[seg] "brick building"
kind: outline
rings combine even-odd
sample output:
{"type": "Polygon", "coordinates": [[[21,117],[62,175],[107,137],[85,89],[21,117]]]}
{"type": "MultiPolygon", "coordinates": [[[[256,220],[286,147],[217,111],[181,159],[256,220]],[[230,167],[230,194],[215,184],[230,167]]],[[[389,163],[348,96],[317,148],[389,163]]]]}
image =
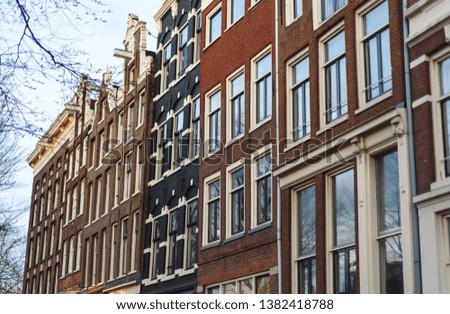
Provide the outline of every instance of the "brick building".
{"type": "Polygon", "coordinates": [[[199,201],[199,246],[198,293],[277,293],[277,241],[276,192],[271,169],[277,159],[275,140],[276,114],[275,82],[275,28],[274,1],[246,1],[215,0],[202,2],[203,20],[201,64],[202,144],[199,177],[200,186],[199,201]]]}
{"type": "Polygon", "coordinates": [[[151,132],[151,144],[148,150],[149,158],[148,196],[145,214],[145,243],[143,252],[144,274],[141,293],[194,293],[196,288],[197,272],[198,164],[200,145],[200,101],[199,97],[200,89],[199,49],[201,24],[201,1],[176,0],[165,0],[155,16],[158,31],[155,75],[153,117],[148,126],[151,132]]]}
{"type": "Polygon", "coordinates": [[[34,170],[34,178],[24,284],[24,293],[101,293],[120,292],[139,293],[142,276],[142,255],[145,195],[144,139],[148,137],[147,121],[151,118],[152,66],[153,58],[146,48],[146,24],[130,13],[124,50],[115,50],[115,55],[124,59],[124,84],[118,88],[111,84],[112,73],[105,73],[100,85],[93,84],[84,76],[73,98],[39,142],[27,161],[34,170]]]}
{"type": "Polygon", "coordinates": [[[298,293],[415,293],[413,214],[410,185],[408,132],[405,87],[403,36],[403,15],[401,2],[388,0],[351,1],[341,0],[319,1],[279,0],[278,31],[279,61],[279,152],[280,164],[273,172],[279,179],[281,191],[282,247],[282,292],[298,293]]]}
{"type": "Polygon", "coordinates": [[[450,1],[408,1],[408,8],[406,14],[410,27],[410,32],[407,38],[410,58],[413,117],[412,122],[414,126],[414,146],[416,186],[414,190],[414,202],[417,207],[420,225],[420,240],[423,293],[450,293],[450,210],[449,149],[450,145],[449,130],[450,60],[450,1]]]}

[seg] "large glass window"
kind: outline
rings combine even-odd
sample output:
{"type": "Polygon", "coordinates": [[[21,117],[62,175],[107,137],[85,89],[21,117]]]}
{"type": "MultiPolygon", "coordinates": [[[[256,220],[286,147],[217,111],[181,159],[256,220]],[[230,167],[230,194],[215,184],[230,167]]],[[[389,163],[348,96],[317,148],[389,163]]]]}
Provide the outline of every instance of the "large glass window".
{"type": "Polygon", "coordinates": [[[211,43],[220,37],[221,33],[222,21],[222,12],[221,8],[215,12],[209,19],[209,43],[211,43]]]}
{"type": "Polygon", "coordinates": [[[354,185],[354,171],[351,169],[337,175],[332,178],[333,200],[332,204],[333,216],[333,259],[334,281],[334,289],[335,293],[356,293],[356,278],[357,272],[355,242],[355,208],[354,185]]]}
{"type": "Polygon", "coordinates": [[[192,127],[191,142],[190,140],[191,146],[191,158],[193,158],[199,156],[201,144],[200,131],[200,98],[198,97],[193,100],[192,111],[192,127]]]}
{"type": "Polygon", "coordinates": [[[262,121],[271,116],[272,110],[272,78],[271,74],[272,68],[272,57],[271,52],[257,61],[256,62],[256,110],[256,122],[258,123],[262,121]]]}
{"type": "Polygon", "coordinates": [[[178,210],[174,210],[170,212],[169,217],[169,255],[168,259],[167,272],[169,275],[174,274],[176,266],[177,256],[177,236],[179,225],[179,214],[178,210]]]}
{"type": "Polygon", "coordinates": [[[184,73],[185,69],[187,68],[189,64],[187,43],[188,41],[188,26],[187,24],[180,30],[179,39],[179,48],[180,52],[179,69],[179,73],[180,75],[184,73]]]}
{"type": "Polygon", "coordinates": [[[242,168],[231,174],[231,217],[232,225],[231,232],[233,235],[242,232],[244,229],[244,169],[242,168]]]}
{"type": "Polygon", "coordinates": [[[212,242],[216,241],[220,239],[220,179],[208,184],[208,193],[207,212],[208,216],[207,220],[208,226],[207,225],[208,238],[208,242],[212,242]]]}
{"type": "Polygon", "coordinates": [[[336,12],[344,6],[346,5],[347,1],[348,0],[321,0],[321,4],[322,6],[321,10],[322,14],[321,15],[322,21],[326,20],[327,19],[336,12]]]}
{"type": "Polygon", "coordinates": [[[239,75],[231,81],[231,112],[232,110],[231,117],[231,122],[232,138],[236,137],[244,132],[245,114],[244,91],[244,72],[239,75]]]}
{"type": "Polygon", "coordinates": [[[346,62],[345,51],[345,35],[344,31],[343,30],[325,43],[325,95],[326,107],[325,105],[327,124],[347,114],[348,113],[347,94],[346,62]]]}
{"type": "Polygon", "coordinates": [[[217,91],[209,97],[209,104],[210,108],[209,113],[209,143],[208,147],[210,153],[220,148],[220,118],[221,96],[221,92],[217,91]]]}
{"type": "Polygon", "coordinates": [[[302,15],[302,5],[303,1],[301,0],[290,0],[292,1],[293,19],[295,19],[300,16],[302,15]]]}
{"type": "Polygon", "coordinates": [[[443,129],[444,149],[444,157],[446,169],[446,175],[450,177],[450,57],[449,57],[439,63],[440,85],[440,102],[442,110],[443,129]]]}
{"type": "Polygon", "coordinates": [[[391,67],[390,44],[389,19],[388,2],[384,1],[369,12],[363,17],[364,21],[364,47],[366,80],[365,89],[366,101],[369,101],[383,94],[392,89],[392,78],[391,67]]]}
{"type": "Polygon", "coordinates": [[[292,68],[292,83],[291,93],[293,109],[293,127],[292,134],[294,141],[295,141],[311,133],[310,103],[310,93],[309,70],[309,57],[307,57],[297,63],[292,68]]]}
{"type": "Polygon", "coordinates": [[[377,158],[377,180],[378,212],[378,238],[380,250],[380,257],[381,293],[403,293],[403,263],[401,231],[400,198],[399,180],[398,159],[398,152],[392,152],[377,158]]]}
{"type": "Polygon", "coordinates": [[[272,168],[272,159],[271,154],[268,154],[258,160],[257,161],[257,172],[256,183],[257,201],[256,199],[257,207],[257,225],[262,224],[271,220],[272,218],[272,178],[271,174],[272,168]]]}
{"type": "Polygon", "coordinates": [[[312,294],[316,293],[316,260],[315,256],[316,252],[316,209],[315,186],[311,186],[297,192],[297,231],[298,235],[297,240],[297,256],[298,292],[312,294]]]}

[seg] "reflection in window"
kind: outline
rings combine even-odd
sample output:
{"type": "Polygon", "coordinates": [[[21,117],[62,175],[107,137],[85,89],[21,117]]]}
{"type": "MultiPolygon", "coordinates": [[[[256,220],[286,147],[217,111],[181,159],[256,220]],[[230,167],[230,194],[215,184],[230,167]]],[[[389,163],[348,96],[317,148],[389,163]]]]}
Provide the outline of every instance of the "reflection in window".
{"type": "Polygon", "coordinates": [[[231,174],[231,209],[232,226],[231,231],[232,235],[242,232],[244,229],[244,169],[242,168],[231,174]]]}
{"type": "Polygon", "coordinates": [[[293,84],[291,89],[293,110],[293,128],[292,132],[294,141],[295,141],[311,133],[310,110],[310,94],[309,71],[309,57],[306,57],[292,67],[292,78],[293,84]]]}
{"type": "Polygon", "coordinates": [[[220,9],[210,17],[209,22],[210,23],[209,28],[209,43],[211,43],[217,39],[221,34],[222,14],[222,10],[220,9]]]}
{"type": "Polygon", "coordinates": [[[245,111],[244,102],[244,75],[243,73],[231,81],[231,95],[232,125],[231,124],[232,132],[232,138],[236,137],[244,132],[245,111]]]}
{"type": "Polygon", "coordinates": [[[245,1],[239,0],[231,0],[231,24],[233,24],[234,23],[244,15],[245,7],[244,9],[245,1]]]}
{"type": "Polygon", "coordinates": [[[208,205],[207,203],[208,209],[208,242],[218,241],[220,237],[220,180],[216,180],[208,185],[208,205]]]}
{"type": "Polygon", "coordinates": [[[324,21],[327,19],[345,5],[346,5],[347,1],[348,0],[321,0],[322,2],[322,21],[324,21]]]}
{"type": "Polygon", "coordinates": [[[442,110],[443,131],[444,147],[444,157],[446,169],[446,175],[450,177],[450,56],[448,58],[439,63],[440,77],[440,102],[442,110]]]}
{"type": "Polygon", "coordinates": [[[271,75],[272,67],[272,57],[271,52],[256,62],[256,107],[257,111],[256,122],[258,123],[262,121],[271,116],[272,112],[272,79],[271,75]]]}
{"type": "Polygon", "coordinates": [[[272,158],[270,153],[261,158],[257,162],[257,176],[256,180],[257,196],[257,225],[262,224],[271,220],[272,218],[272,179],[271,175],[272,165],[272,158]]]}
{"type": "Polygon", "coordinates": [[[221,96],[221,92],[217,90],[217,92],[210,96],[209,99],[210,110],[209,115],[209,152],[213,152],[220,148],[220,118],[221,96]]]}
{"type": "Polygon", "coordinates": [[[187,204],[187,212],[188,216],[187,223],[187,264],[186,269],[193,269],[197,261],[197,228],[198,206],[198,200],[194,200],[187,204]]]}

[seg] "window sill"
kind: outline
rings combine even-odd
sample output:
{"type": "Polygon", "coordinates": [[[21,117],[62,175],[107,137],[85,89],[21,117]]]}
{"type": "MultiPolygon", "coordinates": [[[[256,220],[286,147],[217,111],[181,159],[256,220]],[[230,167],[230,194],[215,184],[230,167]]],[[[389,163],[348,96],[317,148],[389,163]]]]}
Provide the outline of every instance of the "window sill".
{"type": "Polygon", "coordinates": [[[272,116],[270,116],[261,121],[257,123],[257,124],[250,128],[249,133],[251,133],[258,129],[272,120],[272,116]]]}
{"type": "Polygon", "coordinates": [[[228,238],[224,240],[224,244],[230,243],[240,239],[244,237],[244,231],[243,231],[239,233],[231,236],[228,238]]]}
{"type": "Polygon", "coordinates": [[[249,230],[249,234],[257,233],[258,232],[266,229],[272,227],[272,221],[268,221],[253,228],[249,230]]]}
{"type": "Polygon", "coordinates": [[[360,108],[355,111],[356,116],[357,115],[363,112],[385,100],[393,96],[392,90],[388,92],[360,106],[360,108]]]}
{"type": "Polygon", "coordinates": [[[240,21],[244,19],[245,15],[242,15],[242,16],[237,19],[237,20],[233,22],[228,25],[227,26],[227,27],[224,32],[226,33],[227,32],[235,25],[240,21]]]}
{"type": "Polygon", "coordinates": [[[255,1],[251,1],[250,6],[248,10],[248,11],[252,10],[255,6],[261,2],[261,0],[253,0],[255,1]]]}
{"type": "Polygon", "coordinates": [[[222,34],[217,37],[217,38],[210,42],[206,44],[203,50],[203,52],[204,52],[216,42],[221,38],[222,34]]]}
{"type": "Polygon", "coordinates": [[[236,137],[235,137],[231,139],[226,143],[224,147],[225,147],[225,148],[230,146],[237,142],[244,137],[244,132],[242,133],[236,137]]]}
{"type": "Polygon", "coordinates": [[[317,137],[318,136],[332,128],[335,127],[340,124],[345,122],[345,121],[349,120],[349,116],[347,113],[346,115],[335,120],[334,121],[327,124],[320,130],[316,132],[317,137]]]}
{"type": "Polygon", "coordinates": [[[202,159],[205,160],[214,156],[215,155],[216,155],[220,152],[221,148],[219,148],[211,152],[208,152],[204,158],[202,159]]]}
{"type": "Polygon", "coordinates": [[[295,18],[291,19],[290,16],[287,20],[286,18],[286,25],[285,27],[287,28],[300,19],[303,15],[303,12],[302,14],[295,18]]]}
{"type": "Polygon", "coordinates": [[[218,240],[216,241],[211,243],[205,244],[207,245],[202,246],[201,250],[203,251],[206,250],[217,247],[221,246],[220,245],[220,240],[218,240]]]}
{"type": "Polygon", "coordinates": [[[285,153],[289,151],[292,150],[296,147],[297,147],[301,144],[311,139],[311,135],[309,134],[296,141],[288,144],[287,145],[283,150],[284,154],[285,153]]]}

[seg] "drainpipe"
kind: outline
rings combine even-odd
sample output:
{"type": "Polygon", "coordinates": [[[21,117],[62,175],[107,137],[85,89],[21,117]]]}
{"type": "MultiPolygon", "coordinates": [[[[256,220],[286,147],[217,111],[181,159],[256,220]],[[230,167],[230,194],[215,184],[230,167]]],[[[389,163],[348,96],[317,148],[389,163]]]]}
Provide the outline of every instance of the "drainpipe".
{"type": "MultiPolygon", "coordinates": [[[[278,33],[279,29],[278,24],[278,0],[275,0],[275,41],[275,95],[276,117],[276,140],[277,138],[276,147],[276,165],[279,166],[279,161],[280,149],[279,145],[280,141],[279,134],[279,73],[278,50],[278,33]]],[[[278,293],[281,294],[282,292],[282,255],[281,251],[282,247],[281,238],[281,194],[280,181],[278,177],[277,178],[277,241],[277,250],[278,272],[278,293]]]]}
{"type": "MultiPolygon", "coordinates": [[[[411,85],[410,62],[409,48],[407,42],[409,31],[409,27],[406,15],[408,7],[407,0],[403,0],[403,32],[404,54],[405,91],[409,137],[408,136],[409,144],[411,189],[411,198],[417,195],[416,173],[414,141],[413,124],[413,111],[412,106],[411,85]]],[[[418,210],[416,205],[413,203],[413,231],[414,261],[415,283],[415,293],[420,294],[422,293],[422,276],[421,271],[420,248],[420,242],[418,210]]]]}

